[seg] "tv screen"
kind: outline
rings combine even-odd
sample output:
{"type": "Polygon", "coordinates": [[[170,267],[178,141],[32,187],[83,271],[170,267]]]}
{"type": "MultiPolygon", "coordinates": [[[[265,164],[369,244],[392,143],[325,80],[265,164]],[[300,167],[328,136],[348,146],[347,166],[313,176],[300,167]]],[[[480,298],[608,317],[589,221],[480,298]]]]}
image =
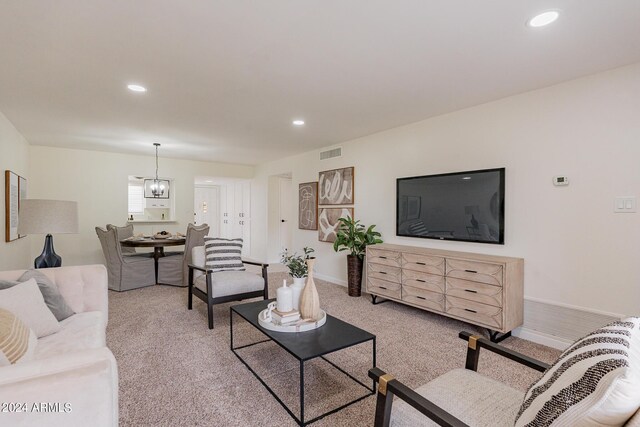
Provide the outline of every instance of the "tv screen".
{"type": "Polygon", "coordinates": [[[396,235],[400,236],[500,244],[504,244],[504,206],[505,168],[472,171],[403,178],[397,179],[396,235]]]}

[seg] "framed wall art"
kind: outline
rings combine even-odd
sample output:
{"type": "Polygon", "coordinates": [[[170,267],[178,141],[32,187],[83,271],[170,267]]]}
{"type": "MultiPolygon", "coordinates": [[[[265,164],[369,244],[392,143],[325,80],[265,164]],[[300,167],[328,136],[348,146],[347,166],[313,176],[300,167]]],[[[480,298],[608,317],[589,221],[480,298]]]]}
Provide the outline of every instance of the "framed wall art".
{"type": "Polygon", "coordinates": [[[354,167],[343,168],[319,172],[319,205],[349,205],[354,204],[354,167]]]}
{"type": "Polygon", "coordinates": [[[26,198],[27,186],[25,178],[21,177],[10,170],[5,170],[5,241],[10,242],[26,236],[18,234],[18,227],[20,200],[26,198]]]}
{"type": "Polygon", "coordinates": [[[318,230],[318,182],[299,183],[298,228],[304,230],[318,230]]]}
{"type": "Polygon", "coordinates": [[[354,209],[350,207],[342,207],[338,208],[319,208],[318,229],[318,241],[333,243],[336,239],[336,233],[340,223],[339,223],[338,219],[342,217],[348,217],[346,216],[354,217],[354,209]]]}

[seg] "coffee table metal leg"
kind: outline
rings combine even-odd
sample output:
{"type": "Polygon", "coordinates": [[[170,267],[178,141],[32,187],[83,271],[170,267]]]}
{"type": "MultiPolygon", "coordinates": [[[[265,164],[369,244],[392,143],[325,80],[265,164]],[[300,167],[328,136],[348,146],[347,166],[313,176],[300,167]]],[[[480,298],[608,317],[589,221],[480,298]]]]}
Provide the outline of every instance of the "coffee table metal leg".
{"type": "Polygon", "coordinates": [[[300,425],[303,426],[305,425],[304,420],[304,361],[300,360],[299,365],[300,363],[300,425]]]}
{"type": "Polygon", "coordinates": [[[234,311],[230,308],[230,348],[232,351],[234,350],[233,345],[233,315],[234,311]]]}
{"type": "MultiPolygon", "coordinates": [[[[376,337],[374,337],[372,347],[373,345],[373,368],[377,367],[376,366],[377,361],[376,360],[377,350],[376,337]]],[[[374,379],[372,382],[373,383],[372,388],[375,393],[376,382],[374,379]]]]}

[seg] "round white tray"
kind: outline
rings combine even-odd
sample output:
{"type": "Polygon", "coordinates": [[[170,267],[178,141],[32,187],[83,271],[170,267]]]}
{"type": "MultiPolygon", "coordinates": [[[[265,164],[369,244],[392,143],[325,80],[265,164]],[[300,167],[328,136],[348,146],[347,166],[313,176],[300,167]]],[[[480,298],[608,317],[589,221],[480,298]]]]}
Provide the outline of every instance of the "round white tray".
{"type": "Polygon", "coordinates": [[[318,328],[322,326],[326,323],[326,312],[322,309],[320,319],[314,322],[300,320],[284,326],[277,325],[269,321],[264,320],[264,313],[268,310],[266,309],[259,313],[258,318],[259,324],[264,328],[271,331],[292,333],[310,331],[318,328]]]}

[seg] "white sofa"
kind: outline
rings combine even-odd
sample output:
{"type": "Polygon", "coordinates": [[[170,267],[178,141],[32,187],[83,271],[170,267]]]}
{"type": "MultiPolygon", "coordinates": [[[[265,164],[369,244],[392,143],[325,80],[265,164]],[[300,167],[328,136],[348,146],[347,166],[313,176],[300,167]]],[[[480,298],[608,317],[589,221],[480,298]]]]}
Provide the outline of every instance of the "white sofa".
{"type": "MultiPolygon", "coordinates": [[[[118,377],[116,360],[106,345],[106,327],[108,318],[107,271],[103,265],[89,265],[43,269],[39,270],[53,281],[68,304],[76,314],[60,322],[62,328],[59,332],[39,339],[33,359],[10,366],[0,367],[0,405],[0,425],[25,426],[118,426],[118,377]]],[[[0,279],[16,281],[25,271],[0,271],[0,279]]]]}

